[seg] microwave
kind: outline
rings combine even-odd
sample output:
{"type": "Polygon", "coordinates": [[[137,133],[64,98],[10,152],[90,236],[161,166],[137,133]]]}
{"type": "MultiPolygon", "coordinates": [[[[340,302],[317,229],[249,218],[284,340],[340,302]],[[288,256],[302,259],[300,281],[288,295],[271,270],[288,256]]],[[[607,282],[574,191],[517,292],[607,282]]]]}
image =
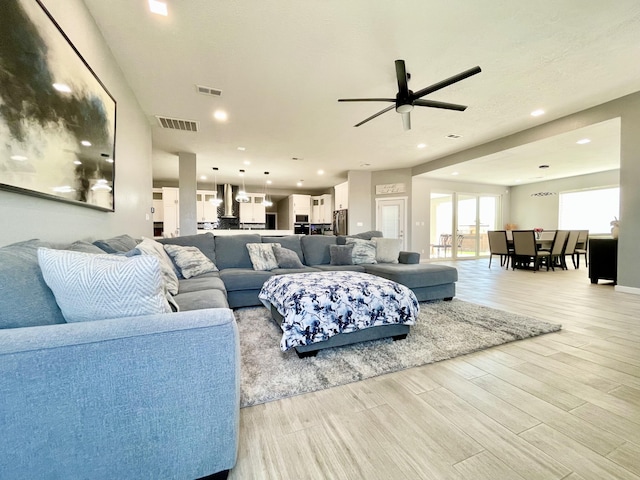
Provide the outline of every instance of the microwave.
{"type": "Polygon", "coordinates": [[[296,214],[295,217],[295,223],[308,223],[309,221],[309,216],[308,214],[304,215],[296,214]]]}

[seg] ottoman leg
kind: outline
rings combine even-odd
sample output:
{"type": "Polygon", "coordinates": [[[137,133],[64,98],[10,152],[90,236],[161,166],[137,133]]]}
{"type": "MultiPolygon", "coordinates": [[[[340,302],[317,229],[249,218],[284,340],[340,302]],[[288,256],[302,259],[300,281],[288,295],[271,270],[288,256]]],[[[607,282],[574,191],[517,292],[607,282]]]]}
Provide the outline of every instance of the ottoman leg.
{"type": "Polygon", "coordinates": [[[304,359],[302,358],[314,357],[317,355],[318,351],[318,350],[303,352],[299,352],[296,348],[296,353],[299,358],[304,359]]]}
{"type": "Polygon", "coordinates": [[[392,336],[393,341],[403,340],[406,339],[407,335],[408,334],[400,334],[402,335],[398,335],[392,336]]]}

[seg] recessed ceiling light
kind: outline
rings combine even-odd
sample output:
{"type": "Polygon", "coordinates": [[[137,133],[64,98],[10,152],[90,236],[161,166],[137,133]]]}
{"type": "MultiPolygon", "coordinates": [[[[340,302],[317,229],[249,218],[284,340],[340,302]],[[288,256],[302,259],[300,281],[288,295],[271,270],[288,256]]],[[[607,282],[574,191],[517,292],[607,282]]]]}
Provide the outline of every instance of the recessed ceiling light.
{"type": "Polygon", "coordinates": [[[541,109],[538,109],[531,112],[531,116],[533,116],[535,117],[543,115],[545,112],[545,111],[541,109]]]}
{"type": "Polygon", "coordinates": [[[208,178],[204,175],[203,175],[201,176],[200,177],[201,180],[205,180],[208,178]]]}
{"type": "Polygon", "coordinates": [[[252,163],[248,160],[244,160],[243,163],[245,165],[249,165],[252,163]]]}
{"type": "Polygon", "coordinates": [[[242,168],[239,172],[239,176],[242,176],[240,177],[244,176],[245,170],[243,169],[242,168]]]}
{"type": "Polygon", "coordinates": [[[219,121],[226,121],[228,118],[228,116],[226,112],[222,110],[218,110],[214,112],[214,118],[219,121]]]}
{"type": "Polygon", "coordinates": [[[515,182],[517,183],[519,183],[523,180],[519,179],[516,179],[515,182]]]}
{"type": "Polygon", "coordinates": [[[151,12],[155,14],[166,16],[168,15],[168,11],[167,4],[164,2],[156,0],[149,0],[149,7],[151,12]]]}
{"type": "Polygon", "coordinates": [[[65,93],[71,93],[72,90],[71,89],[68,85],[60,83],[54,83],[53,86],[57,91],[65,93]]]}
{"type": "Polygon", "coordinates": [[[82,162],[78,160],[74,160],[73,164],[74,163],[76,165],[81,165],[82,163],[82,162]]]}
{"type": "Polygon", "coordinates": [[[459,172],[455,171],[457,172],[452,172],[452,174],[450,175],[455,176],[459,175],[459,172]]]}
{"type": "Polygon", "coordinates": [[[299,180],[301,181],[298,181],[296,185],[299,187],[301,187],[303,184],[303,180],[299,180]]]}
{"type": "Polygon", "coordinates": [[[318,176],[319,175],[323,175],[325,173],[324,170],[321,169],[317,171],[318,176]]]}
{"type": "Polygon", "coordinates": [[[92,146],[91,142],[90,142],[86,140],[83,140],[79,143],[81,143],[81,145],[88,147],[92,146]]]}
{"type": "Polygon", "coordinates": [[[241,151],[245,151],[246,149],[245,147],[239,146],[238,145],[237,150],[241,151]]]}
{"type": "Polygon", "coordinates": [[[266,180],[267,185],[268,184],[272,184],[272,181],[270,180],[266,180]]]}
{"type": "Polygon", "coordinates": [[[13,155],[9,158],[12,160],[17,161],[26,161],[27,159],[27,157],[22,155],[13,155]]]}
{"type": "Polygon", "coordinates": [[[587,138],[583,138],[583,139],[577,141],[576,143],[581,145],[590,143],[591,141],[591,140],[587,138]]]}
{"type": "Polygon", "coordinates": [[[417,145],[417,148],[421,149],[426,148],[427,145],[425,143],[421,143],[417,145]]]}
{"type": "Polygon", "coordinates": [[[114,163],[114,160],[113,159],[109,157],[110,158],[106,158],[105,161],[108,163],[114,163]]]}

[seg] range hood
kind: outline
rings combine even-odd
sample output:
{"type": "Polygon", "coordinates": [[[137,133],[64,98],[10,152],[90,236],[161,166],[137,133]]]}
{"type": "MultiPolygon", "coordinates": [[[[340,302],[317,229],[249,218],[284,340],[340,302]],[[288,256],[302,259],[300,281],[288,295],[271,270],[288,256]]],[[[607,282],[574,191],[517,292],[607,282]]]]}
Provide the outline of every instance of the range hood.
{"type": "Polygon", "coordinates": [[[224,184],[223,195],[223,199],[224,213],[221,218],[237,218],[233,213],[233,205],[234,201],[233,192],[233,186],[230,184],[224,184]]]}

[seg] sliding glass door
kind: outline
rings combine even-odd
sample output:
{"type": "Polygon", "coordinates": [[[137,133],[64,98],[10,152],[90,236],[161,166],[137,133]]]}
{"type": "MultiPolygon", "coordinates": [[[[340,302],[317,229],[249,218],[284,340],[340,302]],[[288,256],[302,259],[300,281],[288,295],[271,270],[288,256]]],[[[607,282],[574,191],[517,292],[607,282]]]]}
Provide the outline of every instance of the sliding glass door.
{"type": "Polygon", "coordinates": [[[496,195],[468,194],[463,193],[431,193],[431,258],[475,258],[482,256],[489,255],[488,230],[495,230],[500,223],[500,197],[496,195]]]}

